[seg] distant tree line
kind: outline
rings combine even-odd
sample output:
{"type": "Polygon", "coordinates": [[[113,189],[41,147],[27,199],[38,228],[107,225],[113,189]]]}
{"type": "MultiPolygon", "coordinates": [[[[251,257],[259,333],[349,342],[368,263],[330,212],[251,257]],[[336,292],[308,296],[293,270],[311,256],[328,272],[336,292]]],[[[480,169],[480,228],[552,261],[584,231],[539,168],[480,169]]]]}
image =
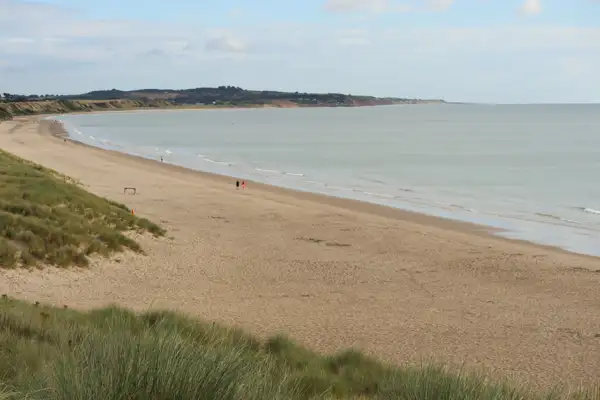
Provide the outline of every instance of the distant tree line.
{"type": "Polygon", "coordinates": [[[13,94],[5,92],[0,94],[0,101],[5,102],[11,102],[34,101],[38,101],[51,100],[59,98],[61,96],[49,94],[42,95],[32,94],[28,95],[20,94],[13,94]]]}
{"type": "Polygon", "coordinates": [[[112,100],[127,99],[144,101],[161,100],[166,100],[172,103],[181,105],[192,104],[239,105],[250,104],[266,104],[276,101],[287,100],[303,105],[329,105],[336,106],[353,105],[357,102],[372,102],[380,104],[401,102],[406,103],[419,102],[415,99],[385,98],[378,98],[371,96],[354,96],[350,94],[330,93],[287,92],[264,90],[247,90],[234,86],[219,86],[217,87],[204,87],[178,90],[172,89],[145,89],[126,91],[116,89],[92,91],[84,94],[66,95],[28,95],[3,93],[0,100],[6,102],[57,100],[112,100]]]}
{"type": "Polygon", "coordinates": [[[314,104],[326,103],[337,104],[351,102],[352,96],[334,93],[322,94],[291,92],[247,90],[234,86],[220,86],[215,88],[207,87],[180,90],[166,89],[145,89],[133,91],[122,91],[114,89],[110,90],[95,91],[80,95],[61,96],[70,99],[109,100],[126,98],[151,100],[159,98],[167,99],[176,104],[241,104],[245,103],[252,104],[268,103],[275,100],[289,100],[301,103],[314,104]]]}

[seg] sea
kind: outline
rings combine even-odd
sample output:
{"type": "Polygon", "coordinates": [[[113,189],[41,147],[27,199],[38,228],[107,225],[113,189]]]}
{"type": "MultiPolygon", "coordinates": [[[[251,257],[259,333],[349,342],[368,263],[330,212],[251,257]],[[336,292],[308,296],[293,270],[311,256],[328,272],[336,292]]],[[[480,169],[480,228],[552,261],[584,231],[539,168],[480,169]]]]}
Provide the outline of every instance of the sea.
{"type": "Polygon", "coordinates": [[[57,116],[74,140],[104,148],[115,150],[186,167],[298,190],[360,200],[417,212],[490,226],[497,235],[559,247],[573,252],[600,256],[600,105],[522,105],[423,104],[350,108],[234,109],[145,111],[57,116]]]}

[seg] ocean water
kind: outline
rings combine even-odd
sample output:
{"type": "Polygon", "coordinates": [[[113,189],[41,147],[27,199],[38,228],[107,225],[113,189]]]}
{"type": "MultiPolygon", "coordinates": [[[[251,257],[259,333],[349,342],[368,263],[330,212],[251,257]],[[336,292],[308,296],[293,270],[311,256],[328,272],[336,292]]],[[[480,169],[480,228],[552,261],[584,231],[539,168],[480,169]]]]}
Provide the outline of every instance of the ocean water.
{"type": "Polygon", "coordinates": [[[192,168],[285,187],[366,201],[443,217],[473,222],[502,229],[501,235],[561,247],[571,251],[600,256],[600,105],[447,105],[411,105],[353,108],[245,109],[127,112],[60,116],[73,139],[89,144],[130,153],[192,168]]]}

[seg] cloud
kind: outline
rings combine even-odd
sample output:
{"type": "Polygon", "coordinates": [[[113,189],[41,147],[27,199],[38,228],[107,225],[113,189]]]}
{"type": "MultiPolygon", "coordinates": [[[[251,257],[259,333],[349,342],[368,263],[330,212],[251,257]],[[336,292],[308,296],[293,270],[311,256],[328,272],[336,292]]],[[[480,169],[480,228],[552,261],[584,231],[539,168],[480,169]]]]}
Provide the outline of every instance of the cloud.
{"type": "Polygon", "coordinates": [[[367,46],[371,44],[367,30],[359,29],[345,29],[334,33],[333,38],[333,42],[340,45],[345,46],[367,46]]]}
{"type": "MultiPolygon", "coordinates": [[[[212,26],[202,20],[198,23],[92,19],[81,11],[40,3],[0,0],[0,87],[7,92],[78,93],[100,88],[185,87],[231,85],[260,89],[276,88],[303,91],[329,91],[413,97],[440,97],[460,101],[600,101],[600,78],[596,72],[600,69],[600,29],[556,26],[498,25],[467,28],[384,24],[370,19],[316,23],[250,22],[232,24],[230,20],[212,26]]],[[[391,12],[400,10],[402,4],[421,5],[411,11],[441,11],[453,5],[451,1],[416,0],[412,2],[340,0],[328,2],[332,12],[391,12]]]]}
{"type": "Polygon", "coordinates": [[[140,54],[139,57],[142,59],[151,59],[149,60],[156,59],[164,59],[168,57],[167,53],[165,51],[158,49],[154,48],[140,54]]]}
{"type": "Polygon", "coordinates": [[[49,16],[57,16],[63,13],[73,13],[75,9],[34,1],[10,0],[0,0],[0,18],[3,22],[12,20],[11,15],[20,14],[27,14],[29,19],[39,20],[49,16]]]}
{"type": "Polygon", "coordinates": [[[433,11],[443,11],[448,9],[449,8],[454,4],[455,0],[428,0],[427,4],[429,9],[433,11]]]}
{"type": "Polygon", "coordinates": [[[362,12],[368,12],[379,13],[389,10],[390,5],[388,0],[326,0],[324,4],[325,10],[335,13],[362,12]]]}
{"type": "Polygon", "coordinates": [[[34,42],[34,39],[30,38],[22,37],[12,37],[4,40],[5,44],[10,45],[14,44],[21,45],[29,44],[34,42]]]}
{"type": "Polygon", "coordinates": [[[249,47],[247,43],[242,39],[227,35],[223,35],[218,37],[212,38],[207,41],[205,45],[206,49],[210,51],[213,51],[229,53],[244,53],[248,51],[249,47]]]}
{"type": "Polygon", "coordinates": [[[533,15],[540,14],[542,11],[542,7],[541,0],[524,0],[523,4],[519,7],[519,13],[523,14],[524,15],[533,15]]]}
{"type": "Polygon", "coordinates": [[[323,7],[326,11],[333,13],[351,13],[362,12],[378,14],[381,13],[389,13],[393,12],[400,13],[425,11],[430,12],[435,12],[444,11],[451,7],[455,2],[455,0],[408,0],[404,1],[376,0],[325,0],[323,7]]]}

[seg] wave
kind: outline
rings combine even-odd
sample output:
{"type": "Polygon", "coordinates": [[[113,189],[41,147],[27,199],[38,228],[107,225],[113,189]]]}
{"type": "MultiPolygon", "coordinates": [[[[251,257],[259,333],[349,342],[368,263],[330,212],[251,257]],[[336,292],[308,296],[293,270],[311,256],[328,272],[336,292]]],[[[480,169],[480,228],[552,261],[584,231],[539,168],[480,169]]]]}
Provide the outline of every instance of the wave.
{"type": "MultiPolygon", "coordinates": [[[[73,133],[79,136],[83,136],[85,134],[78,129],[73,125],[63,120],[59,119],[55,117],[47,117],[43,119],[50,120],[57,122],[62,125],[63,129],[67,132],[67,135],[71,138],[73,138],[73,133]]],[[[90,137],[91,140],[95,140],[91,135],[90,137]]]]}
{"type": "Polygon", "coordinates": [[[99,137],[91,136],[90,134],[89,139],[91,140],[99,143],[102,145],[109,147],[121,147],[107,139],[99,137]]]}
{"type": "MultiPolygon", "coordinates": [[[[354,191],[353,189],[339,186],[334,185],[326,183],[320,183],[329,190],[332,191],[354,191]]],[[[356,191],[359,192],[361,191],[356,191]]]]}
{"type": "Polygon", "coordinates": [[[466,211],[474,213],[478,212],[477,211],[473,209],[466,207],[454,204],[449,204],[449,206],[460,209],[466,211]]]}
{"type": "Polygon", "coordinates": [[[598,210],[591,208],[581,208],[581,210],[587,213],[595,214],[600,215],[600,210],[598,210]]]}
{"type": "Polygon", "coordinates": [[[83,135],[83,133],[76,128],[76,127],[69,123],[65,121],[52,117],[47,117],[43,119],[53,120],[54,122],[58,122],[69,135],[70,136],[71,136],[71,132],[75,133],[79,135],[83,135]]]}
{"type": "Polygon", "coordinates": [[[207,158],[202,158],[203,161],[211,163],[220,165],[233,166],[234,164],[234,163],[223,161],[218,161],[207,158]]]}
{"type": "MultiPolygon", "coordinates": [[[[270,174],[285,175],[299,177],[304,177],[305,175],[304,173],[286,172],[272,169],[258,168],[254,168],[255,171],[270,173],[270,174]]],[[[321,183],[315,181],[311,183],[321,183]]]]}
{"type": "Polygon", "coordinates": [[[395,199],[395,196],[386,194],[374,193],[372,192],[362,191],[362,193],[372,196],[382,198],[391,199],[395,199]]]}
{"type": "Polygon", "coordinates": [[[388,183],[379,179],[371,178],[363,176],[359,176],[359,179],[370,182],[375,183],[386,185],[388,183]]]}
{"type": "Polygon", "coordinates": [[[582,223],[579,221],[569,219],[558,216],[552,214],[546,213],[535,213],[535,215],[542,217],[556,220],[566,222],[580,224],[582,223]]]}
{"type": "Polygon", "coordinates": [[[284,174],[284,172],[276,170],[267,169],[255,168],[256,171],[265,172],[275,174],[284,174]]]}

